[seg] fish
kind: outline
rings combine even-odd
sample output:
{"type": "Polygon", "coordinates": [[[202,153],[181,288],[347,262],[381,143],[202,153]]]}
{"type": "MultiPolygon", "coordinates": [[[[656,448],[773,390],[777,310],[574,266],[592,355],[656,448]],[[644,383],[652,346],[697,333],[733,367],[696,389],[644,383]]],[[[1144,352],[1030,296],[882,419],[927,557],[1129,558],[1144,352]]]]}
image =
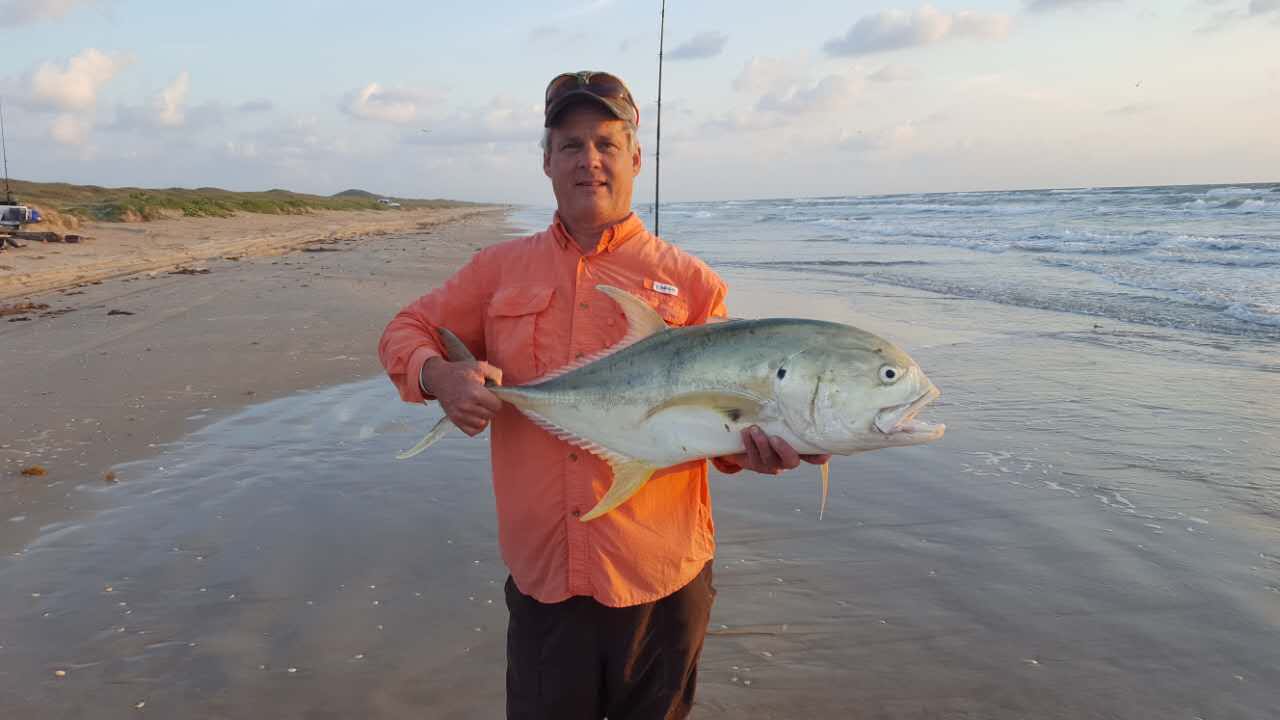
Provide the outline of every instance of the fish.
{"type": "MultiPolygon", "coordinates": [[[[626,502],[660,469],[693,460],[743,453],[742,430],[753,425],[788,442],[798,453],[841,455],[934,442],[943,436],[946,425],[918,420],[917,415],[941,394],[914,359],[888,340],[847,324],[800,318],[737,319],[673,328],[645,301],[617,287],[597,284],[596,289],[615,301],[627,319],[628,332],[617,344],[520,386],[500,386],[487,381],[490,390],[554,436],[606,460],[614,472],[611,486],[593,508],[578,519],[591,522],[626,502]]],[[[466,345],[445,328],[437,328],[449,361],[475,359],[466,345]]],[[[451,425],[446,415],[416,446],[396,456],[404,460],[420,453],[440,439],[451,425]]],[[[828,482],[827,466],[822,465],[824,506],[828,482]]]]}

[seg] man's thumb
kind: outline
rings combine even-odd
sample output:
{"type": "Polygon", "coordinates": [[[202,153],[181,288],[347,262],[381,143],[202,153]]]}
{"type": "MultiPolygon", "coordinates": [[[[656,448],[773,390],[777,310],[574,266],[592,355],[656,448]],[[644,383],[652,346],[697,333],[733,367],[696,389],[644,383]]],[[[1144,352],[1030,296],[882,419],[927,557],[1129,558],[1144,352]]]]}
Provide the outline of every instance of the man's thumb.
{"type": "Polygon", "coordinates": [[[494,385],[502,385],[502,378],[503,374],[501,369],[486,362],[482,361],[477,363],[477,368],[486,380],[492,380],[494,385]]]}

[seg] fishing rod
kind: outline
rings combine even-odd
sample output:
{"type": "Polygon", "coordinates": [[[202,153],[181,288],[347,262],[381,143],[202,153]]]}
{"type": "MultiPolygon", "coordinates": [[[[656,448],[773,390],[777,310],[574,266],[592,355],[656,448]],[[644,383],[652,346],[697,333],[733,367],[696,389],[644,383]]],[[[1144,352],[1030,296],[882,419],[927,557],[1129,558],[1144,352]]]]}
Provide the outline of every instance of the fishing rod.
{"type": "Polygon", "coordinates": [[[660,153],[661,131],[662,82],[663,49],[665,26],[665,0],[662,0],[660,15],[660,38],[658,58],[658,85],[657,100],[655,158],[655,186],[654,209],[654,235],[659,235],[659,223],[660,203],[659,199],[660,179],[660,153]]]}
{"type": "Polygon", "coordinates": [[[3,155],[4,180],[5,186],[5,201],[13,203],[13,195],[10,187],[7,163],[7,143],[5,139],[5,132],[3,116],[3,102],[0,100],[0,151],[3,155]]]}

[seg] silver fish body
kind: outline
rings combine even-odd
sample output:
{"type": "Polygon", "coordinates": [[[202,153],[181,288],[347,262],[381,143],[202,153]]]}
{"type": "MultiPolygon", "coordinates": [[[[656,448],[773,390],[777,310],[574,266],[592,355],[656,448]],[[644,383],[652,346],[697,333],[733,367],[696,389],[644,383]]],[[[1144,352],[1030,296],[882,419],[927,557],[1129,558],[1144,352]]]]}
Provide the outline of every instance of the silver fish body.
{"type": "MultiPolygon", "coordinates": [[[[743,452],[741,430],[754,425],[789,442],[800,454],[842,454],[929,442],[941,437],[946,427],[915,420],[916,413],[940,394],[913,359],[891,343],[871,333],[840,323],[784,318],[730,321],[670,329],[646,303],[620,289],[598,286],[624,309],[631,331],[618,346],[524,386],[489,388],[550,432],[605,459],[615,469],[612,488],[582,520],[591,520],[618,506],[638,490],[655,470],[688,461],[743,452]]],[[[462,344],[449,337],[456,349],[462,344]]]]}

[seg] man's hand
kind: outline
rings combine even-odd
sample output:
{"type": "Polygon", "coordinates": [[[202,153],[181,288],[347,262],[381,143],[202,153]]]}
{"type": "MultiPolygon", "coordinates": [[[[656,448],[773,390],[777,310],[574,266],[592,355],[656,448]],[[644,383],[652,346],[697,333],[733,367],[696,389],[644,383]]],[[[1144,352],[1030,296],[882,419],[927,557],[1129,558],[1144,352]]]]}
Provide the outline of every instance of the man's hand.
{"type": "Polygon", "coordinates": [[[501,409],[502,401],[484,386],[486,379],[491,379],[496,385],[501,385],[502,370],[483,361],[467,361],[451,362],[437,356],[429,359],[422,369],[422,382],[431,393],[436,396],[449,419],[467,435],[474,436],[483,431],[494,415],[501,409]]]}
{"type": "Polygon", "coordinates": [[[741,467],[763,474],[778,475],[785,469],[793,469],[799,465],[802,460],[807,463],[822,465],[830,460],[831,454],[809,455],[798,454],[786,441],[779,437],[767,435],[755,425],[741,431],[746,452],[721,458],[741,467]]]}

